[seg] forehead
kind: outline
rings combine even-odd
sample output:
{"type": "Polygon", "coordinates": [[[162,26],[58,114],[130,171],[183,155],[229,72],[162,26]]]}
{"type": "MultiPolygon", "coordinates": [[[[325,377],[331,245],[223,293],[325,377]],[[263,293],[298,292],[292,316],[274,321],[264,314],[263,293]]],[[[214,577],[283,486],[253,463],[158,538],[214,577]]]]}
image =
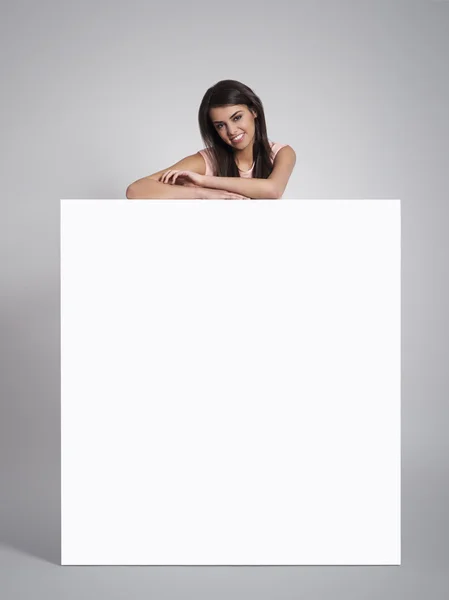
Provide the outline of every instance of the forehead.
{"type": "Polygon", "coordinates": [[[211,108],[209,112],[210,117],[212,121],[225,121],[230,119],[235,112],[243,110],[247,110],[246,105],[226,105],[226,106],[211,108]]]}

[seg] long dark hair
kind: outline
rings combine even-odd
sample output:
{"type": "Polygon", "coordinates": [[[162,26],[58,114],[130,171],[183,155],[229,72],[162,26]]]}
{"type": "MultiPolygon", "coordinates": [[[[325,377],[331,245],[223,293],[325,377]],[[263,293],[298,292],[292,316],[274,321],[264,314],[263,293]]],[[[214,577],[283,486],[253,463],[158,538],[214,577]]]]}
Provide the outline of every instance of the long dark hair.
{"type": "Polygon", "coordinates": [[[249,87],[238,81],[232,80],[222,80],[207,90],[200,105],[198,116],[200,132],[206,147],[219,176],[230,177],[239,177],[239,172],[234,157],[232,148],[222,140],[213,124],[209,114],[209,109],[229,105],[247,105],[249,109],[255,111],[257,115],[255,122],[255,132],[253,150],[254,165],[253,178],[268,178],[272,171],[273,167],[271,160],[271,149],[267,134],[265,118],[263,107],[261,100],[249,87]]]}

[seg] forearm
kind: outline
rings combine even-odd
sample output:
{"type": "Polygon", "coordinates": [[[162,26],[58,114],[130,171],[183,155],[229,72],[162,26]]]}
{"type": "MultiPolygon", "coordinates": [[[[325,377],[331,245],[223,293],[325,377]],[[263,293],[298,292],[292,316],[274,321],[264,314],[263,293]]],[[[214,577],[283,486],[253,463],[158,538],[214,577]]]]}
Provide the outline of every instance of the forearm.
{"type": "Polygon", "coordinates": [[[278,198],[277,192],[272,181],[268,179],[257,178],[227,177],[207,176],[203,176],[203,187],[226,190],[246,196],[250,198],[271,199],[278,198]]]}
{"type": "Polygon", "coordinates": [[[127,199],[201,199],[203,195],[201,188],[167,184],[148,178],[143,178],[133,183],[127,188],[126,195],[127,199]]]}

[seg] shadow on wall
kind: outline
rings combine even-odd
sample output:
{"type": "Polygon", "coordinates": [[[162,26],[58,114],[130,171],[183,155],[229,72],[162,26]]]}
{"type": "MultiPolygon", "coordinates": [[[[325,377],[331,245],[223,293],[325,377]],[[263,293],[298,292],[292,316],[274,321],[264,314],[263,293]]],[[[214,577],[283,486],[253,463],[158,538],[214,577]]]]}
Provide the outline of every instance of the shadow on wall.
{"type": "Polygon", "coordinates": [[[4,370],[1,380],[0,459],[0,468],[2,475],[2,500],[0,506],[0,544],[4,545],[56,564],[60,564],[61,513],[60,490],[61,483],[60,468],[61,463],[60,440],[60,327],[59,284],[58,277],[58,289],[33,289],[17,297],[10,296],[2,309],[1,320],[2,339],[1,360],[4,370]]]}

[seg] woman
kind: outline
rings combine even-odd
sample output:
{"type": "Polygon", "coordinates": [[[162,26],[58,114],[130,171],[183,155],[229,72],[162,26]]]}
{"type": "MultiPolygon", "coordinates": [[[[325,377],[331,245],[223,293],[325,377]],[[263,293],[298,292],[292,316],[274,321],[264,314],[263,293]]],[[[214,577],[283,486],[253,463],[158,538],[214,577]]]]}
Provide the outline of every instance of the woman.
{"type": "Polygon", "coordinates": [[[202,100],[198,113],[200,131],[206,148],[181,160],[170,167],[136,181],[127,188],[126,197],[130,199],[170,198],[215,199],[281,198],[296,162],[295,151],[289,146],[268,141],[264,112],[261,100],[249,87],[235,80],[223,80],[208,89],[202,100]]]}

